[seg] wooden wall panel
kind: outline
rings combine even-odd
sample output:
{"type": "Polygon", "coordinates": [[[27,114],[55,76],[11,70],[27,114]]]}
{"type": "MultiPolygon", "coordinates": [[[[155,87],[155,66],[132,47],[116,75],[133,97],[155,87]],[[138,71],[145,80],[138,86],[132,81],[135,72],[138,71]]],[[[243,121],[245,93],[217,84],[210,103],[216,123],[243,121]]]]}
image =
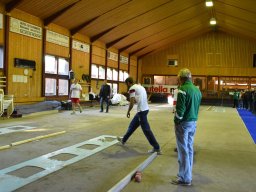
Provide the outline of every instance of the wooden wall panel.
{"type": "MultiPolygon", "coordinates": [[[[46,43],[46,53],[52,55],[68,58],[69,58],[69,48],[67,47],[61,46],[53,43],[47,42],[46,43]]],[[[69,37],[70,35],[68,30],[62,27],[58,26],[54,24],[50,24],[47,28],[48,30],[53,31],[55,32],[69,37]]]]}
{"type": "Polygon", "coordinates": [[[89,75],[89,53],[87,53],[80,51],[72,49],[72,70],[74,71],[75,75],[76,78],[80,80],[82,79],[82,75],[85,74],[89,75]]]}
{"type": "Polygon", "coordinates": [[[256,53],[256,42],[227,34],[223,32],[211,32],[199,37],[185,41],[170,47],[157,53],[147,56],[142,59],[142,74],[174,75],[176,75],[181,68],[185,67],[190,68],[194,75],[203,75],[226,76],[256,76],[256,69],[252,67],[252,57],[253,53],[256,53]],[[178,67],[167,67],[167,59],[169,55],[177,55],[178,63],[178,67]]]}
{"type": "Polygon", "coordinates": [[[119,93],[127,93],[128,89],[127,91],[127,87],[126,83],[119,83],[119,93]]]}
{"type": "Polygon", "coordinates": [[[69,49],[68,47],[64,47],[59,45],[48,42],[46,42],[46,54],[57,56],[68,58],[69,58],[69,49]]]}
{"type": "Polygon", "coordinates": [[[123,70],[128,71],[128,64],[126,64],[120,63],[120,69],[123,70]]]}
{"type": "Polygon", "coordinates": [[[4,30],[2,29],[0,29],[0,45],[3,46],[4,44],[4,30]]]}
{"type": "Polygon", "coordinates": [[[132,77],[136,82],[137,76],[137,62],[136,58],[131,57],[130,60],[130,69],[129,76],[132,77]]]}
{"type": "Polygon", "coordinates": [[[104,46],[101,43],[100,45],[98,41],[96,44],[95,42],[92,46],[92,63],[103,65],[105,65],[105,56],[106,54],[104,46]]]}
{"type": "MultiPolygon", "coordinates": [[[[15,102],[31,100],[41,100],[42,70],[42,40],[40,40],[25,36],[17,33],[9,32],[9,45],[8,49],[9,53],[8,64],[8,90],[9,90],[8,94],[13,94],[15,102]],[[24,73],[24,68],[14,67],[14,58],[18,58],[32,60],[36,61],[36,70],[29,69],[29,74],[25,76],[24,73]],[[17,77],[23,79],[25,82],[17,82],[17,77]]],[[[16,10],[11,13],[12,18],[13,17],[24,21],[38,26],[42,26],[41,21],[37,18],[20,11],[16,10]]]]}
{"type": "Polygon", "coordinates": [[[101,65],[105,66],[105,57],[100,56],[96,55],[92,55],[92,63],[101,65]]]}
{"type": "Polygon", "coordinates": [[[108,59],[107,65],[109,66],[107,67],[116,68],[117,70],[118,66],[118,63],[119,62],[108,59]]]}
{"type": "Polygon", "coordinates": [[[95,80],[91,80],[91,88],[94,93],[98,95],[99,94],[102,82],[103,81],[95,80]]]}

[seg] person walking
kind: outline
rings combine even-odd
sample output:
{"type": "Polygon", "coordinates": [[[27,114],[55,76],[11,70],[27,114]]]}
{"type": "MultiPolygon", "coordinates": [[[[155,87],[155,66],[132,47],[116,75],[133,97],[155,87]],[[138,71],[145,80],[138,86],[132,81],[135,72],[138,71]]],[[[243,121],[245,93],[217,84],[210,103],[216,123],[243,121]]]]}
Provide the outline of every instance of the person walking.
{"type": "Polygon", "coordinates": [[[184,68],[179,71],[178,76],[180,83],[177,100],[176,110],[174,118],[175,128],[175,132],[178,154],[178,161],[179,167],[177,177],[176,179],[172,179],[171,183],[175,185],[182,185],[187,186],[191,185],[192,179],[193,158],[194,152],[193,145],[194,141],[194,137],[197,125],[198,113],[202,95],[198,87],[194,86],[192,82],[192,78],[191,73],[189,69],[184,68]]]}
{"type": "Polygon", "coordinates": [[[111,92],[110,85],[107,84],[107,80],[104,80],[104,81],[101,87],[99,95],[100,99],[100,108],[101,106],[100,112],[103,112],[103,105],[105,101],[106,104],[106,113],[108,113],[109,109],[109,101],[111,92]]]}
{"type": "Polygon", "coordinates": [[[137,112],[130,123],[128,128],[127,131],[123,137],[117,137],[118,141],[119,141],[124,145],[127,141],[129,138],[140,125],[142,129],[142,130],[148,141],[153,148],[154,149],[147,151],[150,153],[158,152],[157,153],[159,156],[161,153],[160,147],[152,131],[148,122],[147,116],[149,111],[149,108],[147,98],[147,94],[145,88],[138,84],[135,84],[133,79],[129,76],[125,81],[127,86],[129,89],[130,102],[129,107],[127,113],[127,118],[130,118],[130,112],[133,108],[134,104],[137,103],[137,112]]]}
{"type": "Polygon", "coordinates": [[[72,115],[76,113],[75,112],[76,107],[79,107],[80,113],[82,113],[82,108],[80,104],[80,98],[82,90],[82,88],[80,84],[79,84],[77,79],[74,79],[72,84],[71,85],[70,90],[70,94],[72,105],[72,113],[71,113],[72,115]]]}

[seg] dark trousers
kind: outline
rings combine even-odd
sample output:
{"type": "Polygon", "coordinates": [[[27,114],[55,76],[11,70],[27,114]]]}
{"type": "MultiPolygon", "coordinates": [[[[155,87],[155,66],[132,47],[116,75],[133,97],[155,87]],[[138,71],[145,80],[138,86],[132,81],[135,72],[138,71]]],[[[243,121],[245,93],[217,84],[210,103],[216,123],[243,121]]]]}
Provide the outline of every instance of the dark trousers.
{"type": "Polygon", "coordinates": [[[238,99],[234,99],[234,103],[233,108],[238,108],[239,106],[238,107],[239,104],[238,99]]]}
{"type": "Polygon", "coordinates": [[[105,101],[106,104],[106,112],[108,112],[109,108],[109,98],[105,98],[101,97],[100,99],[100,103],[101,111],[103,111],[103,105],[105,101]]]}
{"type": "Polygon", "coordinates": [[[130,123],[130,124],[126,133],[123,138],[123,142],[126,142],[128,139],[139,126],[141,126],[142,130],[148,141],[153,147],[154,149],[158,150],[161,148],[156,140],[154,135],[150,128],[150,126],[147,119],[147,115],[149,111],[147,109],[146,111],[142,111],[137,113],[134,117],[130,123]]]}

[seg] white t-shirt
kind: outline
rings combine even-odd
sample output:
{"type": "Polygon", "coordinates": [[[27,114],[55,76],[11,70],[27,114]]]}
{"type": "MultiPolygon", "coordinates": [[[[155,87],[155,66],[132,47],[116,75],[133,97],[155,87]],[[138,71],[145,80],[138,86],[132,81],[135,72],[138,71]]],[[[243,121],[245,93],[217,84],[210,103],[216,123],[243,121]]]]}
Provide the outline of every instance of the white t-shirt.
{"type": "Polygon", "coordinates": [[[138,112],[143,111],[149,110],[149,108],[147,98],[147,94],[145,88],[143,86],[136,84],[135,84],[131,86],[129,90],[130,98],[134,97],[137,104],[137,110],[138,112]]]}
{"type": "Polygon", "coordinates": [[[80,98],[80,93],[82,90],[82,89],[81,85],[77,83],[78,84],[75,84],[73,83],[70,88],[71,92],[71,98],[80,98]]]}

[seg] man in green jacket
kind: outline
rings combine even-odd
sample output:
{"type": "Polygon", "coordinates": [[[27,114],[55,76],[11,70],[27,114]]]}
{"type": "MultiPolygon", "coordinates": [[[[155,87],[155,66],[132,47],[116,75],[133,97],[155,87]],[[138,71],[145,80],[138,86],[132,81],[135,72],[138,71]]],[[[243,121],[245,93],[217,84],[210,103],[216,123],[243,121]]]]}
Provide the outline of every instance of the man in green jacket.
{"type": "Polygon", "coordinates": [[[201,100],[202,96],[199,88],[193,85],[191,73],[189,69],[184,68],[179,71],[178,77],[181,84],[180,88],[179,88],[177,100],[176,109],[174,120],[175,126],[175,132],[177,145],[179,170],[177,176],[177,178],[171,181],[171,184],[188,186],[191,185],[192,179],[193,156],[194,154],[193,146],[194,140],[194,136],[196,129],[197,125],[196,125],[198,117],[198,113],[201,100]]]}

